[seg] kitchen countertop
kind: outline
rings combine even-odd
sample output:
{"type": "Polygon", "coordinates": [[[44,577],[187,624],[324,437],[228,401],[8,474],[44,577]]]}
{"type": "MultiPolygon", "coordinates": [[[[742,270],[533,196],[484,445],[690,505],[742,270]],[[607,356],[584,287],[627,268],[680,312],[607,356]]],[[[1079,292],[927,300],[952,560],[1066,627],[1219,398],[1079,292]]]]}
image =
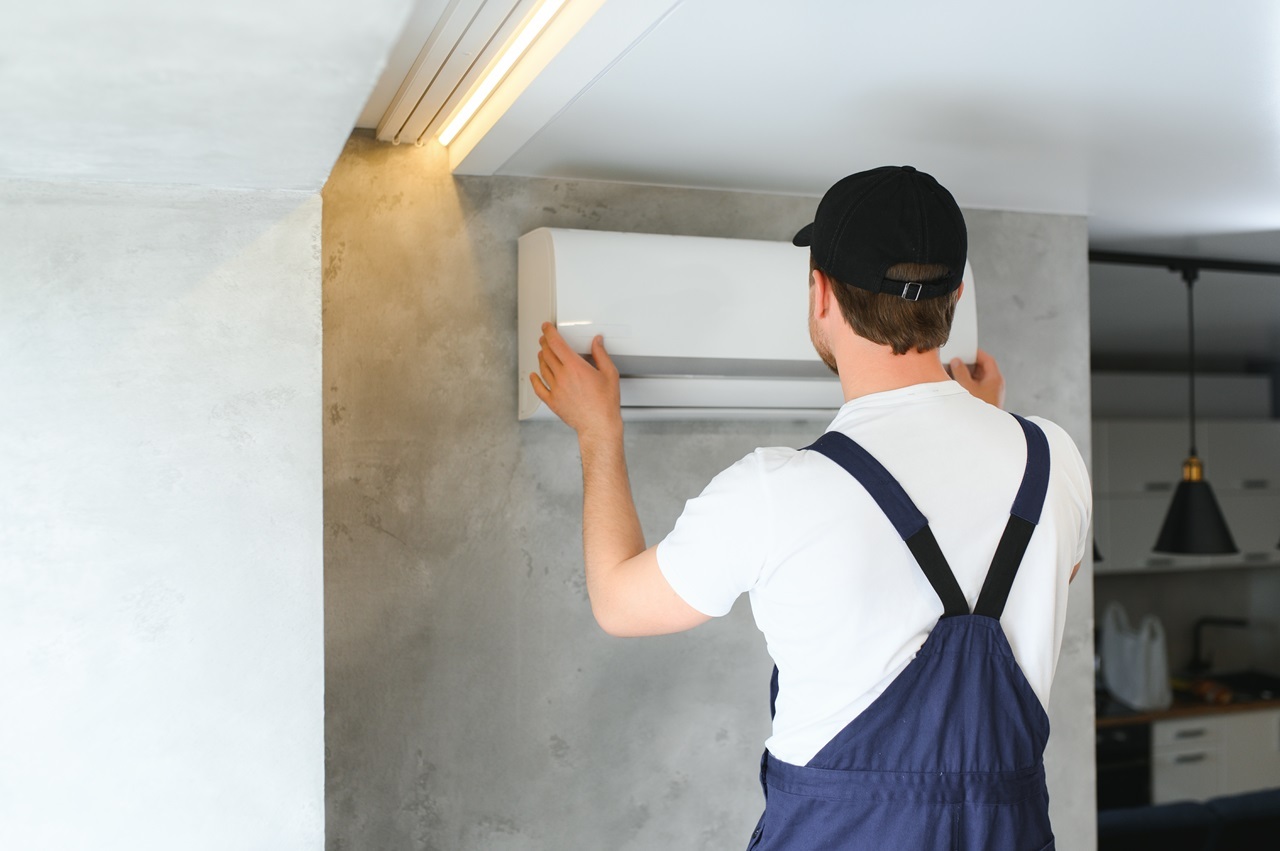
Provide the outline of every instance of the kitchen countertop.
{"type": "Polygon", "coordinates": [[[1101,728],[1182,718],[1273,709],[1280,709],[1280,699],[1264,699],[1244,700],[1223,704],[1210,703],[1176,695],[1172,706],[1166,710],[1143,711],[1132,710],[1107,697],[1099,697],[1097,709],[1096,726],[1101,728]]]}

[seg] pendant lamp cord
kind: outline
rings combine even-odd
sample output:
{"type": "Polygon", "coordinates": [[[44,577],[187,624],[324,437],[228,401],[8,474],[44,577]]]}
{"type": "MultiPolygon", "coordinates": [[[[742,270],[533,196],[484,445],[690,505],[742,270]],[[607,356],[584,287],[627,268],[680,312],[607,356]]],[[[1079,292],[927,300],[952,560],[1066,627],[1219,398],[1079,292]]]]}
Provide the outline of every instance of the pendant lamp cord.
{"type": "Polygon", "coordinates": [[[1183,267],[1182,275],[1187,285],[1187,298],[1189,353],[1188,374],[1189,380],[1190,422],[1190,456],[1196,456],[1196,412],[1195,389],[1195,331],[1193,297],[1194,284],[1198,276],[1198,270],[1193,267],[1183,267]]]}

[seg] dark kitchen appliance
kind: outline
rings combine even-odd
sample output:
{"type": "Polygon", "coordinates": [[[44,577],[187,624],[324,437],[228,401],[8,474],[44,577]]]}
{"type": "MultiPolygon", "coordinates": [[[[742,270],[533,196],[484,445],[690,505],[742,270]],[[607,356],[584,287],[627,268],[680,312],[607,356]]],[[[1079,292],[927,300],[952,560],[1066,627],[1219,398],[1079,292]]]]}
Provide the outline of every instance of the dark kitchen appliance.
{"type": "Polygon", "coordinates": [[[1151,735],[1149,722],[1102,726],[1096,730],[1097,805],[1099,810],[1143,806],[1151,804],[1151,735]]]}

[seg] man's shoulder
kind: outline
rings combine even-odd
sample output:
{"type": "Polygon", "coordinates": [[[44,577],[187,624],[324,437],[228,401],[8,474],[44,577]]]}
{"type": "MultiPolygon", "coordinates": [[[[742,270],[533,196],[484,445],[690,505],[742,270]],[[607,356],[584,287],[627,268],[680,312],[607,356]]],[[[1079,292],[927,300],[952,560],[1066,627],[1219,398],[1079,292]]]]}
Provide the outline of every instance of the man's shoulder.
{"type": "Polygon", "coordinates": [[[1041,416],[1031,415],[1024,415],[1025,419],[1039,426],[1046,436],[1052,450],[1056,449],[1060,451],[1069,450],[1077,455],[1081,454],[1078,446],[1067,430],[1052,420],[1041,416]]]}

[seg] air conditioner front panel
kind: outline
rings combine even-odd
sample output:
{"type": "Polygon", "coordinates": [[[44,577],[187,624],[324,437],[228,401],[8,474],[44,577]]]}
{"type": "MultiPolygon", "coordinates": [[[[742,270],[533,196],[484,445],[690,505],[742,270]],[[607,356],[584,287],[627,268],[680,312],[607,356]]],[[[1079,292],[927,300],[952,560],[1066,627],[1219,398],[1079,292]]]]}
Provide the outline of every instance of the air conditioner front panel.
{"type": "Polygon", "coordinates": [[[610,353],[622,356],[661,356],[676,359],[816,361],[807,333],[808,252],[781,242],[564,230],[553,232],[557,323],[573,347],[585,352],[595,334],[603,334],[610,353]],[[773,317],[772,328],[760,328],[761,317],[773,317]]]}
{"type": "MultiPolygon", "coordinates": [[[[593,337],[599,333],[623,376],[623,412],[632,409],[834,410],[843,402],[839,384],[816,355],[808,334],[808,251],[782,242],[541,228],[519,238],[518,333],[521,419],[532,417],[541,407],[527,376],[536,371],[541,322],[552,321],[577,352],[588,354],[593,337]]],[[[943,351],[943,357],[959,356],[972,363],[977,337],[971,278],[966,268],[966,293],[958,308],[951,342],[943,351]]]]}

